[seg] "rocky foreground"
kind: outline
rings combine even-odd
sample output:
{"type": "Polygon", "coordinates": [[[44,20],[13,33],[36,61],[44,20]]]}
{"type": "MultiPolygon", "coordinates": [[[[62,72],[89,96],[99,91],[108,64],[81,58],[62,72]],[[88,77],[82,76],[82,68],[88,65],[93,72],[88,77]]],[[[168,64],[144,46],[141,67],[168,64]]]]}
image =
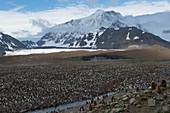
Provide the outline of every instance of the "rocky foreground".
{"type": "MultiPolygon", "coordinates": [[[[155,92],[149,89],[151,81],[159,82],[163,79],[167,81],[170,80],[170,65],[169,61],[147,61],[125,60],[106,60],[104,61],[66,61],[58,62],[53,64],[49,63],[39,64],[21,64],[0,65],[0,112],[5,113],[15,113],[22,112],[33,111],[37,109],[41,109],[60,105],[66,103],[87,99],[91,99],[95,96],[105,94],[110,91],[121,92],[122,96],[119,95],[117,98],[116,94],[112,99],[108,99],[106,95],[107,101],[102,99],[100,105],[100,99],[95,105],[87,104],[87,110],[83,105],[84,112],[95,112],[97,113],[102,111],[107,113],[108,112],[127,112],[134,113],[138,111],[138,113],[146,113],[141,110],[147,108],[149,110],[147,113],[157,113],[160,109],[162,112],[162,107],[168,107],[169,90],[165,90],[163,94],[159,95],[155,92]],[[149,98],[153,107],[148,106],[147,102],[149,98]],[[133,111],[133,108],[138,108],[137,111],[133,111]],[[157,100],[158,96],[162,99],[157,100]],[[89,105],[91,106],[89,110],[89,105]]],[[[69,111],[59,111],[68,113],[74,111],[69,111]]],[[[79,112],[79,108],[74,112],[79,112]]]]}
{"type": "Polygon", "coordinates": [[[100,99],[96,100],[92,100],[88,103],[86,105],[75,108],[65,110],[61,111],[54,111],[50,113],[60,113],[58,112],[65,113],[170,113],[170,86],[169,82],[167,87],[166,85],[165,87],[158,84],[156,84],[160,86],[152,86],[152,82],[151,85],[148,89],[144,90],[132,89],[129,91],[125,93],[118,93],[111,97],[107,96],[107,95],[100,99]]]}

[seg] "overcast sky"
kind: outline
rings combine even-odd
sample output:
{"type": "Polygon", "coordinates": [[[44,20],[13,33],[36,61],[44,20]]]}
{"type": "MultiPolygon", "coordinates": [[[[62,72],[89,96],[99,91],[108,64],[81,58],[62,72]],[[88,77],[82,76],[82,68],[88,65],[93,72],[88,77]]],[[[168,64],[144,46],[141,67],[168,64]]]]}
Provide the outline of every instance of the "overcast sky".
{"type": "Polygon", "coordinates": [[[158,12],[166,11],[170,11],[170,0],[133,0],[81,0],[0,0],[0,31],[11,35],[17,38],[31,37],[35,35],[43,29],[62,23],[67,21],[73,19],[84,17],[89,15],[95,12],[97,9],[112,10],[119,12],[123,15],[134,15],[132,16],[147,14],[152,14],[158,12]]]}

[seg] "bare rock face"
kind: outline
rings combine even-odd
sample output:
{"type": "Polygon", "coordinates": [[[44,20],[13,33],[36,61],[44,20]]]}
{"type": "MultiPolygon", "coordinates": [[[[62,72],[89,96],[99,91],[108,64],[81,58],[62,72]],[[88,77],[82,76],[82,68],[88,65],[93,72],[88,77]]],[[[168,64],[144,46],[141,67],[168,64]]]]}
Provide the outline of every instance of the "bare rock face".
{"type": "Polygon", "coordinates": [[[123,28],[118,29],[120,30],[116,30],[112,28],[107,28],[103,33],[103,34],[98,37],[96,41],[96,46],[97,48],[108,49],[112,49],[110,48],[117,49],[122,49],[127,48],[133,45],[160,45],[165,47],[169,47],[169,42],[165,42],[167,41],[161,39],[161,38],[150,33],[144,32],[141,30],[135,27],[125,27],[123,28]]]}
{"type": "Polygon", "coordinates": [[[156,100],[152,98],[149,98],[148,101],[148,106],[151,107],[155,107],[156,105],[156,100]]]}
{"type": "Polygon", "coordinates": [[[25,46],[29,48],[36,47],[38,46],[36,43],[30,40],[24,40],[26,41],[22,41],[22,42],[25,46]]]}

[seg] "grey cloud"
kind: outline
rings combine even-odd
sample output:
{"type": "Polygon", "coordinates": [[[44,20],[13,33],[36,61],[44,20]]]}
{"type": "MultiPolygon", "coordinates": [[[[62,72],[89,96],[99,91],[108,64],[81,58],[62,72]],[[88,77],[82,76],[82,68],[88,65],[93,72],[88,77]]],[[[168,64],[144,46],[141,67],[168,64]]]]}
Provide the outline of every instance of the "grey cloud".
{"type": "Polygon", "coordinates": [[[40,19],[35,19],[37,20],[32,20],[32,25],[35,26],[40,27],[42,29],[46,28],[50,26],[51,26],[50,22],[46,20],[40,19]]]}
{"type": "Polygon", "coordinates": [[[25,33],[29,33],[29,31],[27,30],[22,30],[18,32],[12,32],[12,34],[17,35],[23,33],[21,34],[25,33]]]}

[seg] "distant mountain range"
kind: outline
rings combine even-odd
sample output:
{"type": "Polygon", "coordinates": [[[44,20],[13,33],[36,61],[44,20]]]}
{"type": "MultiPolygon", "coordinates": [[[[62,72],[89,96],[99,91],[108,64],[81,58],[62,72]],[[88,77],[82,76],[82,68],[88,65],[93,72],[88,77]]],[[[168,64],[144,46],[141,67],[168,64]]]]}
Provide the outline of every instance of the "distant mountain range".
{"type": "Polygon", "coordinates": [[[168,18],[170,18],[170,12],[164,12],[151,15],[137,16],[138,17],[128,16],[122,16],[119,12],[109,11],[97,10],[95,13],[87,17],[73,20],[67,22],[62,24],[57,25],[48,29],[46,34],[37,42],[27,40],[21,42],[6,34],[0,33],[0,51],[13,50],[22,48],[41,47],[54,47],[77,48],[87,48],[110,49],[124,49],[132,46],[139,47],[144,46],[159,45],[170,48],[170,42],[161,39],[170,36],[170,24],[168,18]]]}
{"type": "Polygon", "coordinates": [[[21,42],[28,48],[37,47],[39,45],[35,44],[37,43],[30,40],[26,40],[21,42]]]}
{"type": "Polygon", "coordinates": [[[11,36],[0,32],[0,51],[9,51],[17,49],[24,49],[27,47],[25,45],[16,39],[11,36]]]}

